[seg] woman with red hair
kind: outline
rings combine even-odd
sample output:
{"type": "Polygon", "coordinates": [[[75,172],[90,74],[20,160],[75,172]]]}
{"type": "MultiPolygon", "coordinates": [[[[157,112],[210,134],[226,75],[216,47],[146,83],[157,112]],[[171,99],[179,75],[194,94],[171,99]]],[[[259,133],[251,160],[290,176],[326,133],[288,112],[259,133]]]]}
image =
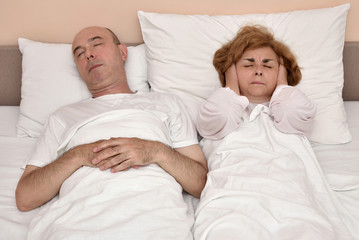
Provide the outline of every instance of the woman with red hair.
{"type": "Polygon", "coordinates": [[[226,44],[215,53],[213,63],[218,73],[223,88],[216,90],[201,106],[197,120],[197,129],[202,136],[209,139],[220,139],[239,127],[243,122],[244,113],[250,114],[255,107],[260,104],[269,107],[269,113],[272,117],[275,125],[280,132],[300,134],[304,134],[310,130],[311,123],[316,111],[316,107],[299,89],[294,87],[300,82],[302,75],[294,55],[285,44],[277,40],[264,26],[246,26],[241,29],[232,41],[226,44]]]}

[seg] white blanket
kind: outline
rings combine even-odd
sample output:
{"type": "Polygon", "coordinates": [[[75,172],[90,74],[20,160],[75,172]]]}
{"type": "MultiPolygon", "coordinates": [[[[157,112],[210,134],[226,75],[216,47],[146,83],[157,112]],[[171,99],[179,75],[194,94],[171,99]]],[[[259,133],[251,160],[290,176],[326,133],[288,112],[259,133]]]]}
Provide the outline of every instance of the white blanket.
{"type": "MultiPolygon", "coordinates": [[[[191,229],[194,219],[193,212],[186,204],[183,198],[181,186],[176,182],[174,178],[157,165],[153,164],[146,167],[115,173],[108,171],[101,171],[97,168],[83,167],[78,170],[63,183],[58,199],[43,206],[38,215],[30,222],[28,239],[102,239],[192,239],[191,229]]],[[[102,114],[87,120],[77,125],[66,133],[65,141],[58,150],[60,154],[70,148],[79,144],[107,138],[114,136],[141,137],[146,138],[151,136],[155,140],[168,142],[168,136],[160,129],[160,125],[152,125],[152,117],[140,110],[129,110],[125,109],[102,114]],[[129,121],[128,117],[145,120],[142,125],[134,121],[129,121]]]]}
{"type": "Polygon", "coordinates": [[[352,239],[338,212],[337,200],[327,184],[310,145],[305,137],[292,134],[285,134],[277,131],[268,112],[268,108],[259,104],[252,112],[243,126],[219,141],[203,140],[201,143],[209,163],[209,171],[207,183],[203,192],[195,215],[194,236],[196,240],[209,239],[221,240],[230,239],[248,239],[252,240],[279,239],[327,240],[352,239]]]}

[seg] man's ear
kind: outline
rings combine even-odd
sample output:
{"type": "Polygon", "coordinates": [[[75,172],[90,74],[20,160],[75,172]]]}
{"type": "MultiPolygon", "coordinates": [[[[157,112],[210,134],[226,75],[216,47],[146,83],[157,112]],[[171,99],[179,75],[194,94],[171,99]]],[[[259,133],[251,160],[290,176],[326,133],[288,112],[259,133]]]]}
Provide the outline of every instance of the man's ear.
{"type": "Polygon", "coordinates": [[[125,61],[126,61],[128,53],[127,46],[125,44],[121,43],[122,44],[118,45],[118,47],[120,50],[122,56],[122,60],[125,61]]]}

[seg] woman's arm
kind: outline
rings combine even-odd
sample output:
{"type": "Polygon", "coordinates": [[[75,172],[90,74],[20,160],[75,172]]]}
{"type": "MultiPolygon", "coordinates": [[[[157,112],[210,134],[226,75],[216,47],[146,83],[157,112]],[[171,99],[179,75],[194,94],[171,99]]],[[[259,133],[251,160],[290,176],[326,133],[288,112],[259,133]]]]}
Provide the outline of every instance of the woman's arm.
{"type": "Polygon", "coordinates": [[[274,124],[279,131],[286,133],[304,134],[309,131],[314,117],[316,112],[316,107],[314,103],[303,93],[298,89],[288,85],[287,78],[287,71],[282,63],[283,60],[281,58],[280,63],[277,83],[277,87],[274,92],[271,99],[269,104],[270,112],[274,119],[274,124]]]}
{"type": "Polygon", "coordinates": [[[244,109],[245,110],[249,103],[247,98],[243,96],[238,95],[229,88],[220,88],[215,91],[201,106],[197,118],[197,123],[196,123],[198,132],[200,133],[202,137],[210,139],[221,139],[234,130],[239,126],[244,109]]]}
{"type": "Polygon", "coordinates": [[[274,123],[277,129],[285,133],[306,134],[310,130],[312,123],[314,117],[316,112],[316,105],[302,92],[298,88],[282,85],[284,86],[278,86],[273,95],[269,106],[270,112],[274,119],[274,123]]]}
{"type": "Polygon", "coordinates": [[[248,99],[240,94],[238,78],[235,64],[232,65],[225,73],[226,86],[215,91],[201,106],[197,118],[196,126],[198,131],[202,137],[216,140],[224,137],[238,127],[240,123],[243,112],[249,104],[248,99]]]}

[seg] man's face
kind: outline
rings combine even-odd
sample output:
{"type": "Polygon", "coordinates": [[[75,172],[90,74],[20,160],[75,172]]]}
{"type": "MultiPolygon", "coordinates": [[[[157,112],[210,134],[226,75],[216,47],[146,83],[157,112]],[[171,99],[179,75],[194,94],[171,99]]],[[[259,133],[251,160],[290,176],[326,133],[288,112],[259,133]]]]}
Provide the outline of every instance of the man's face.
{"type": "Polygon", "coordinates": [[[92,93],[103,90],[105,88],[109,87],[121,78],[124,73],[124,62],[127,56],[127,48],[123,49],[123,46],[114,44],[111,33],[107,29],[99,27],[89,27],[79,32],[74,39],[72,45],[73,55],[78,71],[92,93]]]}

